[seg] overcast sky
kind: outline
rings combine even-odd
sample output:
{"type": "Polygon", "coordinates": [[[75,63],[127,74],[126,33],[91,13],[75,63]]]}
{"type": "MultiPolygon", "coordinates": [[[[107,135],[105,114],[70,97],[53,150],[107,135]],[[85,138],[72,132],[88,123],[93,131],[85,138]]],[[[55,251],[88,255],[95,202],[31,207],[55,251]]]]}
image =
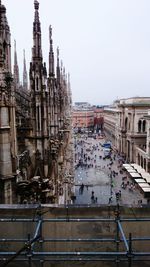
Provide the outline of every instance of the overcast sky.
{"type": "MultiPolygon", "coordinates": [[[[136,96],[150,96],[150,4],[150,0],[39,0],[40,4],[40,16],[42,31],[42,44],[44,61],[48,61],[49,42],[48,29],[51,23],[53,30],[53,39],[55,52],[58,45],[60,49],[60,56],[64,63],[67,72],[70,72],[73,101],[87,101],[93,104],[109,104],[118,98],[124,98],[136,96]]],[[[32,35],[32,29],[34,14],[34,0],[1,0],[7,9],[7,17],[11,29],[12,43],[12,54],[13,52],[13,40],[16,39],[17,46],[18,60],[20,64],[20,75],[22,79],[23,48],[25,49],[28,66],[31,59],[32,35]]]]}

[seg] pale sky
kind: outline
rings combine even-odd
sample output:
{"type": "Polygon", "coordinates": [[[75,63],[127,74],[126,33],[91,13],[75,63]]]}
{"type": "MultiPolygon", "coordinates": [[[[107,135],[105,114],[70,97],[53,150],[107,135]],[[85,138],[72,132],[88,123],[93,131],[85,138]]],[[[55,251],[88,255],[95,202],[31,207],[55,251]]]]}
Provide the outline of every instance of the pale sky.
{"type": "MultiPolygon", "coordinates": [[[[52,25],[53,31],[53,39],[55,52],[58,45],[60,49],[60,56],[64,63],[67,72],[70,72],[73,101],[86,101],[92,104],[111,104],[116,98],[124,98],[136,96],[150,96],[150,4],[150,0],[39,0],[40,6],[40,18],[42,30],[42,44],[44,61],[48,62],[49,42],[49,36],[48,31],[49,25],[52,25]]],[[[20,75],[22,79],[23,48],[25,49],[28,67],[31,59],[32,35],[32,30],[34,15],[34,0],[1,0],[7,9],[7,16],[11,31],[12,47],[12,57],[13,55],[13,47],[14,39],[16,39],[17,47],[18,59],[20,66],[20,75]]]]}

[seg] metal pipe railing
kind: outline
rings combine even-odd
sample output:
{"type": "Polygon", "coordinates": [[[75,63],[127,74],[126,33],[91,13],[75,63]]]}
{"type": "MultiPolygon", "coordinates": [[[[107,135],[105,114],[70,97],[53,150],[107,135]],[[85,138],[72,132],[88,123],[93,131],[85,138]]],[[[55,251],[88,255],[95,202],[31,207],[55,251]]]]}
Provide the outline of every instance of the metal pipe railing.
{"type": "MultiPolygon", "coordinates": [[[[69,261],[67,262],[72,261],[70,262],[74,261],[78,261],[82,262],[80,261],[92,262],[99,261],[112,262],[116,262],[116,258],[97,258],[99,257],[95,258],[85,258],[82,257],[78,258],[76,257],[72,258],[74,257],[68,258],[69,257],[65,258],[54,258],[50,257],[52,258],[45,258],[41,260],[40,258],[32,258],[33,263],[34,262],[36,262],[40,263],[40,261],[43,262],[58,262],[69,261]]],[[[26,258],[21,258],[23,257],[19,258],[20,257],[14,259],[14,261],[18,262],[22,262],[22,261],[26,262],[29,260],[26,258]]],[[[133,258],[132,261],[135,262],[141,262],[139,261],[143,262],[145,260],[138,258],[133,258]]],[[[129,260],[126,258],[119,258],[119,262],[126,262],[129,260]]],[[[4,258],[0,258],[0,262],[1,261],[5,262],[7,260],[4,258]]],[[[149,262],[150,260],[150,259],[146,259],[146,262],[149,262]]],[[[5,265],[1,266],[2,267],[5,265]]]]}
{"type": "MultiPolygon", "coordinates": [[[[60,238],[62,239],[56,238],[46,238],[42,239],[43,241],[44,242],[116,242],[116,239],[114,238],[103,238],[99,239],[93,238],[95,239],[91,238],[90,239],[78,238],[60,238]]],[[[0,241],[0,243],[7,242],[26,242],[29,240],[26,238],[22,239],[10,238],[1,238],[0,241]]],[[[132,238],[132,242],[135,241],[133,242],[140,241],[150,241],[150,238],[148,237],[138,237],[136,238],[132,238]]],[[[120,238],[119,241],[120,242],[124,242],[124,240],[120,238]]],[[[129,239],[125,239],[128,241],[129,241],[129,239]]]]}
{"type": "Polygon", "coordinates": [[[14,261],[27,261],[30,266],[32,261],[72,261],[110,261],[116,262],[116,267],[119,261],[128,261],[128,266],[131,267],[133,261],[150,261],[150,252],[136,252],[132,251],[132,241],[150,241],[150,237],[138,237],[132,238],[130,233],[128,240],[126,237],[121,223],[128,222],[150,222],[150,218],[120,218],[119,205],[118,207],[115,218],[93,218],[89,217],[85,218],[77,217],[79,218],[71,217],[67,216],[62,218],[42,218],[42,213],[36,214],[36,217],[32,218],[0,218],[0,222],[4,223],[8,222],[29,223],[36,223],[35,231],[31,240],[30,238],[30,234],[28,234],[28,238],[23,238],[19,239],[15,238],[1,238],[0,242],[24,242],[24,246],[17,252],[13,251],[9,252],[0,252],[0,261],[4,262],[3,267],[7,266],[9,262],[14,261]],[[42,238],[42,223],[52,223],[54,222],[63,223],[70,222],[74,222],[78,223],[87,222],[108,223],[112,223],[116,224],[116,235],[112,238],[49,238],[42,238]],[[45,242],[59,242],[63,243],[78,242],[87,242],[91,243],[96,242],[112,242],[116,243],[116,251],[79,251],[42,251],[42,244],[45,242]],[[40,251],[34,251],[34,247],[35,243],[41,239],[41,246],[40,251]],[[125,250],[119,252],[119,243],[122,242],[125,244],[125,250]],[[118,235],[121,234],[121,237],[118,235]]]}
{"type": "Polygon", "coordinates": [[[119,229],[120,232],[122,236],[125,246],[127,251],[129,251],[129,248],[128,243],[126,238],[122,227],[120,222],[118,220],[117,222],[119,229]]]}
{"type": "MultiPolygon", "coordinates": [[[[115,219],[107,218],[74,218],[66,217],[68,218],[56,218],[46,219],[42,219],[43,222],[115,222],[115,219]]],[[[21,218],[0,218],[0,222],[37,222],[40,220],[36,218],[33,219],[21,218]]],[[[150,221],[150,218],[120,218],[120,222],[146,222],[150,221]]]]}
{"type": "MultiPolygon", "coordinates": [[[[59,251],[55,252],[55,251],[50,252],[44,251],[46,252],[40,251],[42,252],[32,252],[33,256],[79,256],[77,257],[82,256],[127,256],[127,252],[121,251],[123,252],[91,252],[93,251],[87,252],[78,251],[74,252],[70,252],[64,251],[66,252],[59,251]]],[[[145,257],[150,256],[150,252],[132,252],[132,254],[134,257],[139,256],[145,257]]],[[[11,256],[16,255],[16,253],[15,251],[11,252],[6,252],[6,251],[4,252],[0,252],[0,256],[11,256]]],[[[19,249],[19,254],[23,255],[27,255],[26,254],[24,251],[26,250],[26,247],[23,247],[20,251],[19,249]],[[25,253],[22,253],[23,252],[25,253]]]]}

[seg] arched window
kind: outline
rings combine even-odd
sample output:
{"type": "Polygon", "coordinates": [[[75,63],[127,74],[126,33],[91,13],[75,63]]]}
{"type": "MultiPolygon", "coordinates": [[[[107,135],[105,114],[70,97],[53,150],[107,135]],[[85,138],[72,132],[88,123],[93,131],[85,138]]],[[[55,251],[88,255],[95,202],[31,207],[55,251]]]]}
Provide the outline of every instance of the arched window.
{"type": "Polygon", "coordinates": [[[147,121],[143,120],[143,132],[146,132],[146,122],[147,121]]]}
{"type": "Polygon", "coordinates": [[[141,132],[141,124],[142,126],[141,120],[139,120],[138,125],[138,132],[141,132]]]}
{"type": "Polygon", "coordinates": [[[36,78],[36,90],[40,89],[39,88],[39,80],[37,76],[36,78]]]}
{"type": "Polygon", "coordinates": [[[128,129],[130,132],[130,121],[128,125],[128,129]]]}
{"type": "Polygon", "coordinates": [[[128,118],[126,116],[125,121],[125,130],[127,131],[128,122],[128,118]]]}
{"type": "Polygon", "coordinates": [[[141,155],[141,166],[143,169],[143,157],[141,155]]]}
{"type": "Polygon", "coordinates": [[[140,165],[140,155],[138,153],[138,165],[140,165]]]}
{"type": "Polygon", "coordinates": [[[144,168],[146,171],[146,159],[144,157],[144,168]]]}

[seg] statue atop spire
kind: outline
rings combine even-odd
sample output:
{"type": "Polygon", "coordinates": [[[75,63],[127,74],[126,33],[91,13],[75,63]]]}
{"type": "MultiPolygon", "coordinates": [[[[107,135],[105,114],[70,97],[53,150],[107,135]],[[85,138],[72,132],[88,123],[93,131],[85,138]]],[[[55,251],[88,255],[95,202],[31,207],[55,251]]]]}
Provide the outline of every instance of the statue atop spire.
{"type": "Polygon", "coordinates": [[[57,47],[57,65],[56,69],[57,79],[58,83],[60,83],[60,70],[59,57],[59,47],[57,47]]]}
{"type": "Polygon", "coordinates": [[[53,47],[52,32],[52,28],[50,24],[49,29],[49,39],[50,45],[49,60],[49,76],[54,76],[55,75],[54,70],[54,56],[53,47]]]}
{"type": "Polygon", "coordinates": [[[20,84],[19,73],[19,68],[17,58],[16,42],[16,40],[14,40],[14,41],[14,81],[15,89],[19,89],[20,84]]]}
{"type": "Polygon", "coordinates": [[[34,0],[34,6],[37,11],[39,8],[39,2],[36,0],[34,0]]]}
{"type": "Polygon", "coordinates": [[[16,40],[14,40],[14,50],[16,53],[16,40]]]}
{"type": "Polygon", "coordinates": [[[28,79],[26,65],[25,50],[23,50],[23,58],[24,56],[23,63],[23,89],[27,91],[28,89],[28,79]]]}
{"type": "Polygon", "coordinates": [[[1,0],[0,1],[0,32],[1,30],[1,9],[2,5],[1,4],[1,0]]]}
{"type": "Polygon", "coordinates": [[[37,58],[42,59],[42,55],[41,38],[41,27],[39,17],[39,2],[36,0],[34,0],[35,16],[34,15],[33,30],[33,45],[32,56],[33,58],[37,58]]]}
{"type": "Polygon", "coordinates": [[[39,2],[36,0],[34,2],[35,16],[35,22],[39,22],[39,10],[38,12],[39,8],[39,2]]]}
{"type": "Polygon", "coordinates": [[[50,24],[49,29],[49,36],[50,44],[52,44],[52,28],[50,24]]]}
{"type": "Polygon", "coordinates": [[[59,66],[59,47],[57,47],[57,66],[59,66]]]}
{"type": "Polygon", "coordinates": [[[16,40],[14,40],[14,65],[17,65],[17,57],[16,44],[16,40]]]}
{"type": "Polygon", "coordinates": [[[1,0],[0,2],[0,48],[1,52],[0,59],[0,67],[6,68],[8,72],[11,72],[11,66],[10,49],[11,45],[9,44],[11,43],[10,36],[10,29],[7,21],[6,10],[5,6],[1,4],[1,0]],[[4,45],[5,43],[5,47],[4,49],[4,45]]]}

